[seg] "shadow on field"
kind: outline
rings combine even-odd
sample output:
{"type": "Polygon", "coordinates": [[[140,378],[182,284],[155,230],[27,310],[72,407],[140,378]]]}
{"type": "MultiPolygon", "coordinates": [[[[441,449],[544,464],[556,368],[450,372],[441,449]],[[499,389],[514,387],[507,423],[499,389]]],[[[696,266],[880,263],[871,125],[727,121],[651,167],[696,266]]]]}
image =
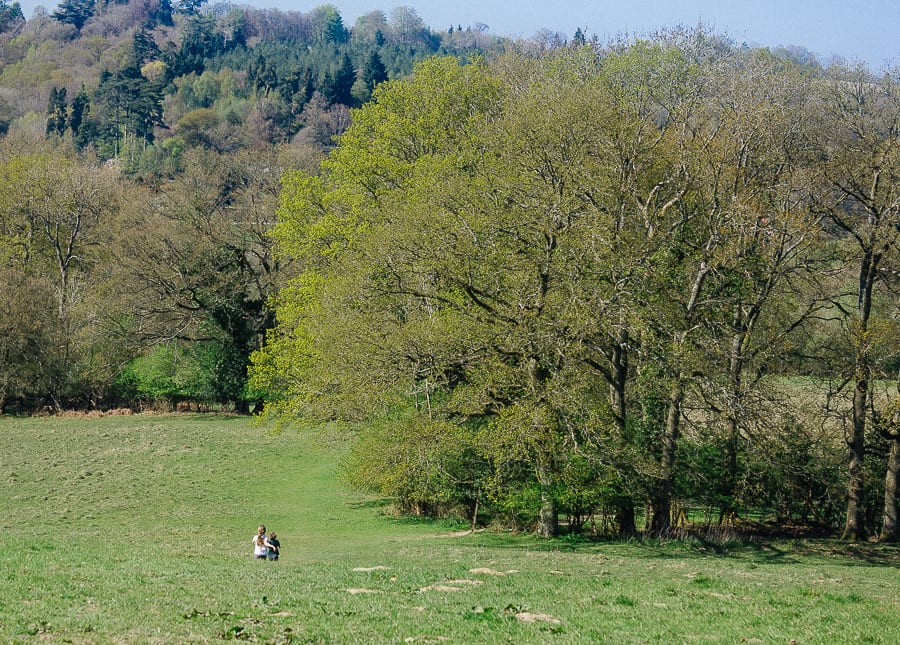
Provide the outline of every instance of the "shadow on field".
{"type": "Polygon", "coordinates": [[[383,509],[389,507],[392,502],[388,499],[370,499],[364,500],[347,502],[346,506],[356,509],[383,509]]]}
{"type": "Polygon", "coordinates": [[[679,540],[635,539],[624,541],[563,537],[547,540],[532,535],[487,533],[465,536],[456,543],[460,546],[484,547],[537,552],[569,552],[587,555],[595,554],[651,557],[665,559],[704,558],[737,558],[759,563],[793,565],[805,559],[818,557],[850,566],[900,567],[900,545],[892,545],[861,543],[844,543],[834,540],[754,540],[724,544],[702,539],[679,540]]]}
{"type": "Polygon", "coordinates": [[[752,549],[763,559],[768,562],[790,562],[790,556],[819,557],[830,559],[840,559],[846,564],[861,566],[892,566],[900,568],[900,546],[892,545],[853,543],[845,543],[834,541],[793,541],[783,544],[764,542],[748,545],[746,549],[752,549]]]}
{"type": "Polygon", "coordinates": [[[743,558],[766,564],[797,564],[800,558],[806,559],[816,557],[832,560],[840,560],[842,564],[854,566],[892,566],[900,568],[900,546],[862,543],[844,543],[826,540],[819,541],[797,540],[755,540],[739,543],[722,544],[703,540],[695,540],[687,543],[675,541],[651,543],[641,542],[632,542],[636,548],[653,551],[657,557],[667,558],[686,557],[718,557],[743,558]]]}

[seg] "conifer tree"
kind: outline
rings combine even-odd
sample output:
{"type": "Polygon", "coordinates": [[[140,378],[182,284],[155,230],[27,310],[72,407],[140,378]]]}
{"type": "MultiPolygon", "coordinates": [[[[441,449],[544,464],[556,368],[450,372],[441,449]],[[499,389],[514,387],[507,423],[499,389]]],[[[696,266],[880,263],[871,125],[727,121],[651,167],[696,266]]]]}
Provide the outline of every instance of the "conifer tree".
{"type": "Polygon", "coordinates": [[[53,12],[52,16],[60,22],[73,25],[79,31],[95,13],[95,0],[63,0],[57,9],[53,12]]]}
{"type": "Polygon", "coordinates": [[[19,2],[14,2],[8,5],[7,0],[0,0],[0,33],[3,33],[25,23],[25,19],[22,12],[21,7],[19,2]]]}
{"type": "Polygon", "coordinates": [[[54,86],[51,90],[48,102],[46,132],[47,136],[53,135],[62,136],[67,128],[68,115],[67,100],[66,96],[67,92],[65,87],[57,88],[54,86]]]}
{"type": "Polygon", "coordinates": [[[380,83],[388,80],[388,76],[387,71],[376,49],[372,50],[366,60],[362,73],[362,78],[370,92],[380,83]]]}

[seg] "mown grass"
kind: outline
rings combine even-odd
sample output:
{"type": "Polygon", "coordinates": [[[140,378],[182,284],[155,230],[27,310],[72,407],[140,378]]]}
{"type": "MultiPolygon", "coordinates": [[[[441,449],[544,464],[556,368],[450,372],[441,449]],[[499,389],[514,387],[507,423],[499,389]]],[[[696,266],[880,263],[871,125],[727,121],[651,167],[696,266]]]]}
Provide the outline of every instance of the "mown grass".
{"type": "Polygon", "coordinates": [[[446,525],[399,520],[385,515],[379,503],[348,490],[337,479],[337,465],[349,442],[344,435],[309,431],[268,434],[241,417],[199,416],[121,416],[98,419],[0,419],[0,643],[202,643],[236,640],[273,643],[789,643],[900,643],[900,554],[895,548],[822,542],[758,543],[726,550],[696,543],[596,543],[488,533],[457,535],[446,525]],[[284,547],[281,562],[258,562],[250,558],[250,538],[260,521],[277,531],[284,547]]]}

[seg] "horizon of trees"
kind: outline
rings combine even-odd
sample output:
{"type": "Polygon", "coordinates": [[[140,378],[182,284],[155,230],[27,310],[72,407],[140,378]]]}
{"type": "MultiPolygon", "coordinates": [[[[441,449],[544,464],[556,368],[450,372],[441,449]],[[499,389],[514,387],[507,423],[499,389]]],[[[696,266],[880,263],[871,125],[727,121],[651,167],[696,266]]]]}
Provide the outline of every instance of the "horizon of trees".
{"type": "Polygon", "coordinates": [[[876,75],[861,65],[820,65],[801,50],[751,49],[701,29],[671,29],[643,38],[600,43],[594,38],[545,33],[515,43],[475,29],[430,30],[409,7],[370,12],[348,27],[332,4],[305,13],[192,3],[68,1],[27,21],[5,1],[0,13],[0,412],[162,405],[214,406],[289,421],[321,419],[366,423],[345,470],[353,483],[395,498],[408,513],[460,516],[557,535],[561,519],[576,533],[600,516],[619,534],[671,535],[691,505],[708,509],[710,525],[725,525],[762,508],[781,526],[812,525],[855,539],[879,533],[883,540],[897,540],[896,485],[900,462],[899,192],[900,80],[895,69],[876,75]]]}

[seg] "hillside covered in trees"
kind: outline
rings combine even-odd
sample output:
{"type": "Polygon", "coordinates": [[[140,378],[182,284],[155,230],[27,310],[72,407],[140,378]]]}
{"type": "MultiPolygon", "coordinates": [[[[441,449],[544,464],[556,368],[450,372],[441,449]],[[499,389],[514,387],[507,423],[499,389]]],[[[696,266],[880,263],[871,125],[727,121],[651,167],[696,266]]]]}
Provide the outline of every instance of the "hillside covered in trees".
{"type": "Polygon", "coordinates": [[[363,431],[345,469],[353,483],[397,500],[407,513],[458,516],[557,535],[562,517],[569,529],[671,535],[696,508],[716,527],[757,516],[783,530],[805,527],[897,541],[897,481],[900,452],[900,75],[837,63],[825,68],[806,55],[740,46],[698,27],[602,44],[582,33],[509,41],[461,24],[434,32],[408,6],[366,14],[349,27],[330,4],[302,13],[197,3],[72,1],[25,21],[17,5],[0,0],[0,409],[6,412],[155,405],[213,405],[285,420],[363,421],[363,431]]]}
{"type": "Polygon", "coordinates": [[[267,230],[273,221],[282,170],[301,166],[312,171],[350,121],[349,110],[367,101],[377,83],[409,74],[415,61],[437,54],[465,57],[503,48],[506,43],[460,25],[439,33],[426,28],[413,9],[375,10],[348,26],[334,7],[326,4],[304,13],[195,2],[71,0],[25,21],[18,4],[2,0],[0,30],[0,149],[3,294],[0,315],[0,409],[20,411],[190,401],[249,408],[258,398],[244,386],[250,352],[259,347],[273,318],[266,303],[278,281],[283,260],[272,256],[267,230]]]}

